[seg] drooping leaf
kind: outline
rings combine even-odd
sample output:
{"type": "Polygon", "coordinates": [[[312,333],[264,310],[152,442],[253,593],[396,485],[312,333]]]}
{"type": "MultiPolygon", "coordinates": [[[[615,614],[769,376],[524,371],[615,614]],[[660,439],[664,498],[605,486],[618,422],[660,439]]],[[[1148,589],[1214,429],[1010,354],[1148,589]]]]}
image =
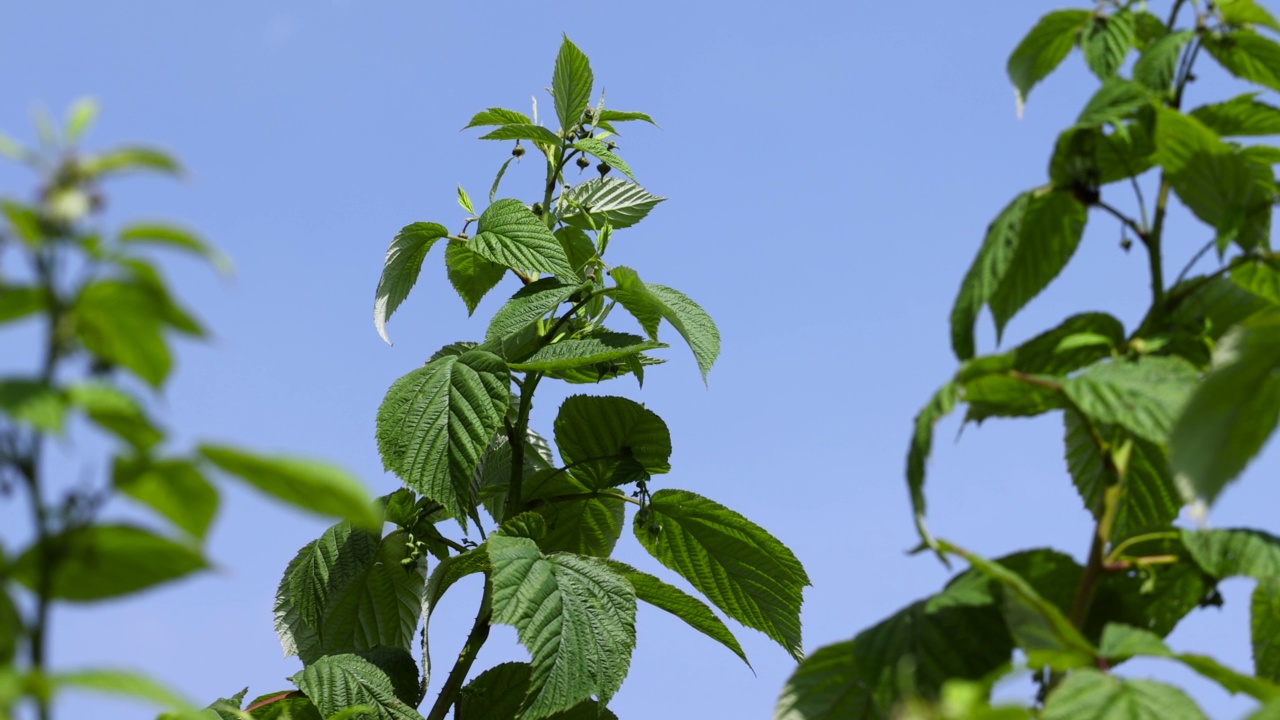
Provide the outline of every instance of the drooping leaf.
{"type": "Polygon", "coordinates": [[[376,292],[374,315],[375,326],[383,340],[391,344],[384,325],[407,296],[417,280],[425,256],[434,244],[449,234],[441,224],[418,222],[404,227],[393,240],[387,251],[383,269],[376,292]]]}
{"type": "Polygon", "coordinates": [[[200,454],[222,470],[267,494],[296,507],[323,515],[346,518],[363,527],[376,528],[381,526],[382,518],[380,511],[374,508],[372,499],[359,481],[348,473],[331,465],[308,460],[252,454],[227,446],[205,444],[199,447],[200,454]]]}
{"type": "Polygon", "coordinates": [[[393,471],[410,487],[445,506],[461,522],[474,513],[471,478],[482,455],[507,412],[510,379],[501,357],[473,349],[460,355],[444,356],[404,376],[392,384],[378,411],[377,422],[377,442],[385,468],[393,471]]]}
{"type": "Polygon", "coordinates": [[[583,230],[596,230],[607,224],[616,230],[632,226],[644,218],[659,203],[667,199],[651,194],[637,183],[613,177],[591,179],[578,184],[567,192],[565,198],[570,204],[560,219],[583,230]]]}
{"type": "Polygon", "coordinates": [[[492,203],[481,215],[478,222],[477,235],[468,242],[468,247],[487,260],[514,269],[529,272],[545,272],[569,278],[574,274],[560,243],[537,216],[518,199],[501,199],[492,203]]]}
{"type": "Polygon", "coordinates": [[[556,111],[562,130],[567,132],[581,122],[582,116],[589,103],[593,85],[593,75],[587,56],[579,50],[565,35],[555,62],[551,87],[556,111]]]}
{"type": "Polygon", "coordinates": [[[629,482],[633,479],[627,473],[638,467],[645,475],[667,473],[670,469],[669,460],[672,449],[669,429],[660,417],[640,404],[626,398],[578,395],[566,399],[561,405],[554,424],[555,441],[564,463],[587,488],[595,490],[629,482]]]}
{"type": "Polygon", "coordinates": [[[507,270],[505,266],[489,261],[474,251],[467,245],[460,243],[451,243],[446,247],[445,258],[448,277],[452,285],[467,306],[469,316],[474,313],[475,309],[486,294],[501,281],[507,270]]]}
{"type": "Polygon", "coordinates": [[[1139,437],[1158,444],[1166,442],[1175,421],[1198,381],[1198,376],[1193,366],[1180,358],[1147,356],[1133,362],[1116,361],[1095,365],[1063,382],[1063,390],[1080,412],[1096,422],[1119,425],[1139,437]]]}
{"type": "Polygon", "coordinates": [[[662,318],[663,303],[649,290],[647,285],[641,281],[638,274],[630,268],[618,265],[608,272],[617,285],[612,292],[613,296],[637,321],[648,337],[653,340],[658,340],[658,328],[662,318]]]}
{"type": "Polygon", "coordinates": [[[1104,81],[1115,76],[1130,49],[1135,45],[1136,25],[1133,13],[1126,10],[1122,10],[1108,15],[1095,13],[1081,34],[1080,41],[1086,63],[1095,74],[1104,81]]]}
{"type": "Polygon", "coordinates": [[[683,337],[693,353],[703,377],[705,384],[707,374],[718,357],[720,350],[720,334],[712,318],[696,303],[681,292],[665,286],[654,284],[645,284],[649,291],[661,304],[660,313],[683,337]]]}
{"type": "Polygon", "coordinates": [[[547,372],[570,370],[621,359],[627,356],[653,349],[668,347],[663,343],[648,341],[641,337],[624,333],[605,332],[598,335],[581,339],[565,340],[547,345],[520,362],[508,365],[513,370],[547,372]]]}
{"type": "Polygon", "coordinates": [[[597,257],[597,251],[594,243],[585,231],[571,225],[566,225],[556,230],[555,236],[561,244],[570,265],[579,280],[586,280],[585,268],[590,261],[597,257]]]}
{"type": "Polygon", "coordinates": [[[204,538],[218,507],[219,500],[217,491],[192,461],[178,459],[159,460],[118,456],[113,460],[112,483],[117,490],[154,510],[171,521],[178,527],[197,538],[204,538]]]}
{"type": "Polygon", "coordinates": [[[635,640],[635,593],[629,582],[598,560],[565,553],[543,556],[533,539],[495,535],[487,539],[488,553],[493,569],[493,622],[515,626],[521,642],[530,651],[532,671],[527,706],[522,717],[537,720],[568,710],[594,695],[604,704],[616,692],[626,674],[635,640]]]}
{"type": "Polygon", "coordinates": [[[562,283],[558,278],[551,277],[538,280],[522,288],[509,299],[495,314],[491,320],[485,335],[486,342],[497,341],[521,331],[566,301],[577,292],[587,289],[583,285],[562,283]]]}
{"type": "Polygon", "coordinates": [[[393,684],[387,674],[370,662],[354,654],[337,654],[323,657],[306,666],[297,677],[298,686],[316,706],[323,716],[327,717],[354,705],[363,705],[371,710],[364,716],[382,720],[423,720],[420,714],[396,697],[393,684]]]}
{"type": "Polygon", "coordinates": [[[77,298],[73,309],[77,336],[94,355],[107,361],[125,367],[153,387],[159,387],[167,377],[172,365],[170,353],[162,333],[164,323],[156,295],[140,284],[108,280],[93,283],[83,289],[77,298]]]}
{"type": "Polygon", "coordinates": [[[1155,91],[1168,93],[1172,88],[1179,56],[1186,43],[1194,37],[1194,32],[1189,30],[1180,30],[1163,36],[1150,44],[1142,51],[1132,70],[1134,80],[1155,91]]]}
{"type": "Polygon", "coordinates": [[[1200,497],[1211,503],[1229,482],[1235,479],[1273,433],[1280,415],[1280,316],[1272,313],[1245,322],[1222,339],[1209,373],[1197,386],[1176,420],[1170,442],[1172,466],[1185,497],[1200,497]]]}
{"type": "Polygon", "coordinates": [[[1263,136],[1280,134],[1280,108],[1257,100],[1258,93],[1245,93],[1226,101],[1202,106],[1194,109],[1189,114],[1218,135],[1223,137],[1240,136],[1263,136]]]}
{"type": "Polygon", "coordinates": [[[1023,222],[1033,194],[1029,192],[1018,196],[1001,212],[989,227],[983,245],[963,281],[951,314],[951,339],[953,349],[959,360],[968,360],[975,355],[974,326],[981,307],[987,303],[997,290],[1012,261],[1019,244],[1023,222]]]}
{"type": "Polygon", "coordinates": [[[1243,80],[1260,84],[1280,92],[1280,44],[1247,29],[1239,29],[1229,32],[1209,34],[1204,38],[1203,46],[1218,63],[1231,74],[1243,80]]]}
{"type": "Polygon", "coordinates": [[[502,108],[489,108],[474,115],[470,122],[463,129],[479,126],[486,126],[512,124],[531,124],[530,119],[522,113],[502,108]]]}
{"type": "Polygon", "coordinates": [[[134,593],[180,578],[207,567],[207,563],[197,551],[183,544],[128,525],[90,525],[52,535],[42,543],[29,548],[16,559],[10,569],[10,577],[32,590],[38,588],[42,574],[53,568],[49,584],[49,597],[75,602],[95,601],[134,593]],[[48,559],[54,552],[58,558],[56,564],[50,564],[48,559]]]}
{"type": "Polygon", "coordinates": [[[1206,716],[1180,688],[1149,680],[1121,678],[1088,668],[1082,668],[1072,673],[1049,694],[1044,707],[1043,716],[1045,720],[1206,720],[1206,716]]]}
{"type": "Polygon", "coordinates": [[[878,713],[868,682],[863,676],[862,663],[855,655],[853,639],[824,646],[805,658],[787,681],[774,711],[774,720],[826,720],[876,718],[878,713]]]}
{"type": "Polygon", "coordinates": [[[560,137],[550,130],[540,126],[529,124],[513,124],[503,125],[479,138],[483,140],[526,140],[558,146],[560,142],[560,137]]]}
{"type": "Polygon", "coordinates": [[[53,689],[71,689],[118,696],[140,701],[172,711],[182,713],[193,713],[197,710],[192,703],[170,688],[151,678],[139,673],[116,669],[105,668],[56,673],[48,679],[53,689]]]}
{"type": "Polygon", "coordinates": [[[937,391],[915,418],[913,435],[909,446],[906,467],[906,475],[917,529],[923,540],[930,540],[929,535],[924,525],[926,506],[924,491],[927,458],[931,453],[933,441],[933,427],[942,418],[952,411],[959,399],[962,387],[954,382],[949,382],[937,391]]]}
{"type": "Polygon", "coordinates": [[[1007,71],[1016,91],[1019,113],[1031,89],[1053,71],[1069,53],[1075,45],[1077,37],[1090,22],[1091,15],[1090,11],[1073,9],[1051,12],[1042,17],[1013,51],[1007,63],[1007,71]]]}
{"type": "Polygon", "coordinates": [[[489,203],[493,202],[500,185],[500,183],[511,162],[517,158],[513,155],[505,160],[496,174],[489,193],[489,203]]]}
{"type": "Polygon", "coordinates": [[[652,495],[650,503],[635,518],[634,533],[648,552],[665,566],[680,574],[730,617],[765,634],[798,659],[802,656],[799,614],[803,588],[811,584],[802,566],[788,548],[762,528],[735,512],[701,496],[684,490],[662,489],[652,495]]]}
{"type": "Polygon", "coordinates": [[[1105,628],[1098,651],[1113,664],[1135,656],[1161,657],[1180,662],[1195,672],[1218,684],[1231,693],[1244,693],[1264,702],[1280,695],[1280,688],[1263,679],[1248,676],[1232,670],[1207,656],[1185,653],[1173,653],[1155,633],[1121,624],[1109,624],[1105,628]]]}
{"type": "Polygon", "coordinates": [[[584,138],[574,142],[572,147],[594,156],[611,167],[615,168],[634,181],[634,176],[628,164],[620,157],[614,153],[600,140],[593,138],[584,138]]]}

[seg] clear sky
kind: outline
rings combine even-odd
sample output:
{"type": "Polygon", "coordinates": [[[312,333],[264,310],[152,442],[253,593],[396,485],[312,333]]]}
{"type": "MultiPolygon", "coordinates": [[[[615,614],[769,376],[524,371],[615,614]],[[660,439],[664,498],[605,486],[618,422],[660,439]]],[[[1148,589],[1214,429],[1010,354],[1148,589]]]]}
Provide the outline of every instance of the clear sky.
{"type": "MultiPolygon", "coordinates": [[[[413,294],[389,325],[394,348],[377,338],[370,317],[385,248],[400,226],[419,220],[459,225],[455,183],[481,199],[510,147],[458,131],[475,111],[496,105],[526,110],[534,92],[542,104],[562,31],[587,53],[614,109],[648,111],[663,127],[628,126],[620,148],[644,187],[669,198],[643,224],[614,236],[610,258],[698,300],[720,324],[724,351],[704,390],[688,350],[673,343],[668,364],[650,371],[643,392],[626,379],[591,390],[637,398],[666,419],[674,439],[673,471],[656,485],[689,489],[726,504],[770,530],[794,550],[813,578],[803,610],[805,649],[842,640],[942,585],[948,574],[932,558],[903,555],[915,542],[902,472],[911,418],[956,365],[948,344],[949,307],[989,222],[1016,193],[1045,182],[1052,143],[1096,87],[1077,56],[1031,95],[1025,118],[1018,121],[1004,61],[1026,29],[1060,2],[931,3],[843,2],[450,3],[355,0],[100,3],[45,0],[7,4],[0,30],[0,130],[30,141],[29,109],[39,100],[59,112],[80,95],[98,97],[104,109],[89,146],[144,140],[174,150],[190,169],[190,181],[124,180],[110,188],[110,223],[141,217],[177,219],[231,254],[238,270],[230,282],[184,257],[167,262],[179,293],[215,331],[213,345],[182,345],[175,380],[158,406],[175,431],[176,449],[211,438],[332,461],[354,472],[378,495],[399,486],[382,468],[373,439],[375,411],[388,385],[447,342],[479,338],[505,293],[494,292],[471,320],[447,283],[439,256],[431,257],[413,294]]],[[[272,628],[271,601],[285,563],[326,525],[224,482],[224,505],[208,547],[218,570],[123,601],[57,611],[53,661],[59,668],[121,664],[151,672],[202,704],[250,685],[250,696],[286,687],[299,662],[282,656],[272,628]]],[[[1065,474],[1060,416],[961,429],[955,418],[940,425],[928,488],[934,533],[990,556],[1050,544],[1082,558],[1092,527],[1065,474]]],[[[756,670],[662,612],[641,607],[631,675],[612,704],[620,718],[767,718],[794,662],[761,634],[733,625],[756,670]]],[[[1095,214],[1075,260],[1063,277],[1010,324],[1005,341],[1017,342],[1080,310],[1108,310],[1133,327],[1147,300],[1146,258],[1120,249],[1117,222],[1095,214]]],[[[1176,650],[1212,653],[1235,668],[1248,669],[1248,582],[1225,583],[1226,607],[1192,616],[1169,640],[1176,650]]],[[[1214,526],[1275,527],[1277,453],[1272,446],[1210,516],[1214,526]]],[[[461,583],[431,624],[438,667],[448,665],[473,617],[480,584],[461,583]]],[[[1250,706],[1154,661],[1131,670],[1187,682],[1212,717],[1238,717],[1250,706]]],[[[67,695],[61,718],[147,718],[143,705],[67,695]]],[[[1210,233],[1180,212],[1170,230],[1167,275],[1175,273],[1210,233]]],[[[28,357],[30,333],[0,333],[0,370],[11,371],[28,357]]],[[[506,627],[495,632],[476,667],[525,656],[506,627]]],[[[1208,67],[1188,94],[1191,103],[1224,98],[1236,88],[1208,67]]],[[[533,422],[546,433],[565,388],[541,387],[533,422]]],[[[620,544],[622,559],[671,579],[627,533],[620,544]]],[[[530,161],[510,169],[504,190],[529,192],[541,167],[530,161]]],[[[32,185],[23,171],[0,167],[0,193],[25,195],[32,185]]],[[[22,526],[14,501],[0,503],[0,525],[22,526]]],[[[101,469],[87,458],[66,465],[74,477],[101,469]]],[[[983,316],[979,348],[995,349],[989,318],[983,316]]],[[[144,517],[121,501],[106,510],[112,516],[144,517]]]]}

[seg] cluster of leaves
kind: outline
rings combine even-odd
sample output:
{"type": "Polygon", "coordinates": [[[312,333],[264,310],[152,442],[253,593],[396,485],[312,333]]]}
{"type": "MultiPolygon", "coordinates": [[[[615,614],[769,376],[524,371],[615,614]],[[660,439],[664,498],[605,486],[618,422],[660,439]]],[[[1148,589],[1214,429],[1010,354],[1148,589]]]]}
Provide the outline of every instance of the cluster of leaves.
{"type": "Polygon", "coordinates": [[[792,553],[766,531],[727,507],[683,489],[653,489],[653,477],[670,471],[671,438],[663,419],[637,402],[621,397],[574,395],[563,402],[554,421],[552,443],[528,426],[534,391],[545,378],[586,385],[631,374],[642,384],[647,368],[663,361],[648,354],[665,346],[657,337],[664,320],[687,342],[705,379],[719,352],[719,333],[707,312],[678,290],[642,281],[637,271],[603,260],[615,232],[637,225],[662,199],[635,182],[631,168],[617,153],[615,124],[652,120],[646,114],[606,109],[603,96],[592,106],[593,76],[587,57],[566,38],[556,59],[551,86],[558,132],[513,109],[491,108],[475,115],[467,126],[491,128],[481,139],[516,141],[480,213],[461,186],[456,197],[466,216],[456,233],[432,221],[409,224],[391,242],[377,289],[374,318],[379,335],[410,292],[432,247],[443,241],[448,278],[470,311],[510,273],[520,286],[491,318],[482,342],[453,342],[392,384],[376,415],[376,438],[384,465],[406,486],[381,499],[374,524],[341,521],[302,549],[284,572],[274,609],[283,649],[304,663],[293,688],[246,702],[244,692],[206,711],[223,718],[320,718],[355,713],[383,720],[417,718],[430,683],[429,620],[444,594],[464,576],[482,574],[484,587],[474,625],[426,716],[441,720],[451,711],[458,720],[614,717],[606,706],[626,676],[635,640],[636,604],[642,600],[675,615],[747,661],[739,642],[705,602],[652,575],[609,558],[622,534],[628,505],[634,505],[633,534],[657,562],[680,575],[726,615],[767,635],[798,659],[801,645],[799,612],[807,575],[792,553]],[[500,664],[464,682],[492,624],[511,625],[530,654],[530,662],[500,664]],[[497,195],[510,164],[527,154],[545,162],[545,193],[533,203],[497,195]],[[643,334],[614,331],[604,324],[617,305],[634,319],[643,334]],[[571,186],[566,167],[590,168],[593,156],[599,176],[571,186]],[[478,531],[482,542],[447,536],[452,525],[478,531]],[[421,618],[421,668],[414,655],[421,618]]]}
{"type": "Polygon", "coordinates": [[[8,331],[33,338],[29,373],[0,375],[0,498],[24,498],[30,510],[28,529],[7,527],[0,548],[0,717],[10,717],[18,703],[30,702],[41,720],[51,717],[52,700],[60,688],[108,692],[142,699],[180,713],[196,711],[188,702],[149,678],[109,668],[55,672],[50,669],[48,619],[55,602],[90,603],[132,595],[209,567],[202,548],[218,507],[219,494],[207,471],[216,466],[277,497],[309,510],[376,523],[369,496],[355,480],[334,468],[302,461],[257,456],[226,446],[204,445],[183,453],[166,447],[167,432],[150,411],[150,395],[162,392],[171,373],[173,337],[203,338],[206,330],[172,295],[161,268],[145,252],[160,247],[190,253],[226,270],[227,260],[191,232],[168,223],[129,223],[108,232],[101,184],[119,175],[143,172],[180,175],[179,164],[165,153],[146,147],[127,147],[95,154],[78,152],[76,143],[97,116],[96,104],[83,100],[72,107],[62,128],[43,115],[37,116],[40,144],[30,149],[0,135],[0,154],[31,167],[42,180],[33,200],[0,199],[0,324],[8,331]],[[54,441],[66,447],[73,432],[80,437],[93,433],[105,439],[106,458],[85,460],[86,466],[106,468],[105,477],[69,488],[55,482],[46,448],[54,441]],[[154,513],[158,528],[103,519],[103,507],[120,496],[154,513]]]}
{"type": "Polygon", "coordinates": [[[1077,48],[1101,85],[1053,148],[1047,184],[1020,194],[995,218],[951,310],[951,337],[961,367],[918,414],[905,470],[922,544],[944,558],[959,555],[971,566],[938,594],[918,601],[848,641],[822,648],[805,660],[785,688],[774,717],[785,719],[912,717],[917,718],[1204,718],[1194,701],[1175,686],[1113,674],[1111,669],[1136,656],[1167,658],[1263,705],[1252,718],[1280,718],[1280,539],[1255,529],[1184,529],[1174,524],[1184,506],[1203,511],[1240,473],[1273,432],[1280,414],[1280,258],[1271,247],[1271,215],[1280,195],[1274,170],[1280,149],[1253,139],[1280,134],[1280,110],[1254,92],[1184,110],[1183,99],[1202,53],[1238,79],[1280,92],[1280,22],[1254,0],[1221,0],[1196,7],[1193,27],[1179,28],[1185,0],[1174,0],[1164,21],[1136,2],[1101,2],[1092,10],[1062,10],[1045,15],[1015,49],[1007,64],[1020,109],[1030,91],[1077,48]],[[931,535],[925,524],[925,466],[936,421],[963,405],[965,422],[1062,413],[1067,472],[1096,523],[1085,565],[1053,549],[1032,549],[990,561],[931,535]],[[1063,271],[1080,242],[1092,210],[1120,222],[1124,249],[1137,240],[1149,255],[1152,303],[1134,329],[1102,311],[1078,314],[1004,353],[977,356],[973,328],[982,308],[990,310],[999,337],[1009,320],[1063,271]],[[1255,578],[1251,630],[1254,660],[1253,674],[1236,672],[1203,655],[1173,652],[1162,639],[1196,608],[1221,603],[1215,584],[1236,575],[1255,578]],[[1212,229],[1212,239],[1171,285],[1163,280],[1165,221],[1173,196],[1212,229]],[[1034,706],[990,706],[993,682],[1016,671],[1031,671],[1043,690],[1034,706]],[[1201,256],[1215,251],[1220,265],[1206,274],[1187,277],[1201,256]],[[1111,193],[1134,196],[1135,215],[1112,204],[1111,193]],[[1142,192],[1155,185],[1150,209],[1142,192]]]}

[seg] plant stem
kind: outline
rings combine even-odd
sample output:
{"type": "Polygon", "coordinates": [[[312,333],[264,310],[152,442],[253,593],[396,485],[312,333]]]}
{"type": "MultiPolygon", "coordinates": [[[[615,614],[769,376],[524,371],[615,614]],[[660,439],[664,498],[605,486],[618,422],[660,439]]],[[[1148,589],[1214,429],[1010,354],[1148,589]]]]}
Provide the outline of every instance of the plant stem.
{"type": "Polygon", "coordinates": [[[426,719],[429,720],[444,720],[451,706],[455,704],[465,679],[481,648],[487,639],[490,631],[490,622],[492,615],[492,592],[490,579],[486,579],[481,605],[470,632],[459,655],[426,719]]]}
{"type": "Polygon", "coordinates": [[[1115,217],[1128,227],[1141,239],[1146,238],[1147,232],[1137,221],[1121,212],[1112,206],[1100,200],[1095,205],[1099,208],[1107,212],[1115,217]]]}
{"type": "Polygon", "coordinates": [[[1164,224],[1168,208],[1168,201],[1171,187],[1166,175],[1162,172],[1156,200],[1156,209],[1154,215],[1154,220],[1150,233],[1142,238],[1144,245],[1148,252],[1149,265],[1151,280],[1153,310],[1158,310],[1163,301],[1165,293],[1161,252],[1161,243],[1164,224]]]}
{"type": "Polygon", "coordinates": [[[522,511],[522,492],[525,446],[529,417],[532,405],[532,397],[543,374],[536,372],[528,372],[522,389],[516,424],[509,429],[508,441],[511,452],[511,478],[504,512],[503,523],[522,511]]]}

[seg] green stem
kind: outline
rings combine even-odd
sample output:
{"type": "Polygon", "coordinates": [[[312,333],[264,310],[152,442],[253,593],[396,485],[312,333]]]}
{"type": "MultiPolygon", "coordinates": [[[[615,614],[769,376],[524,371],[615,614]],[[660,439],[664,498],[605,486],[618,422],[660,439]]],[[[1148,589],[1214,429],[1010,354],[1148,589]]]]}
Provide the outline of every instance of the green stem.
{"type": "Polygon", "coordinates": [[[516,423],[509,430],[508,441],[511,452],[511,478],[504,512],[503,522],[509,520],[522,511],[522,490],[524,470],[525,441],[532,404],[532,398],[538,384],[543,375],[537,372],[529,372],[526,376],[525,382],[522,390],[516,423]]]}
{"type": "Polygon", "coordinates": [[[1144,244],[1148,252],[1149,265],[1151,280],[1153,310],[1157,310],[1163,302],[1165,292],[1161,251],[1161,241],[1168,208],[1168,203],[1171,187],[1166,175],[1162,172],[1156,200],[1156,206],[1153,223],[1150,233],[1142,238],[1144,244]]]}
{"type": "Polygon", "coordinates": [[[1139,239],[1146,238],[1147,232],[1142,225],[1132,218],[1124,214],[1112,206],[1100,200],[1095,205],[1099,208],[1107,212],[1119,220],[1133,231],[1139,239]]]}
{"type": "Polygon", "coordinates": [[[481,648],[487,639],[490,631],[490,623],[492,616],[492,592],[490,580],[486,579],[481,605],[470,632],[426,720],[444,720],[450,709],[457,701],[462,686],[481,648]]]}

